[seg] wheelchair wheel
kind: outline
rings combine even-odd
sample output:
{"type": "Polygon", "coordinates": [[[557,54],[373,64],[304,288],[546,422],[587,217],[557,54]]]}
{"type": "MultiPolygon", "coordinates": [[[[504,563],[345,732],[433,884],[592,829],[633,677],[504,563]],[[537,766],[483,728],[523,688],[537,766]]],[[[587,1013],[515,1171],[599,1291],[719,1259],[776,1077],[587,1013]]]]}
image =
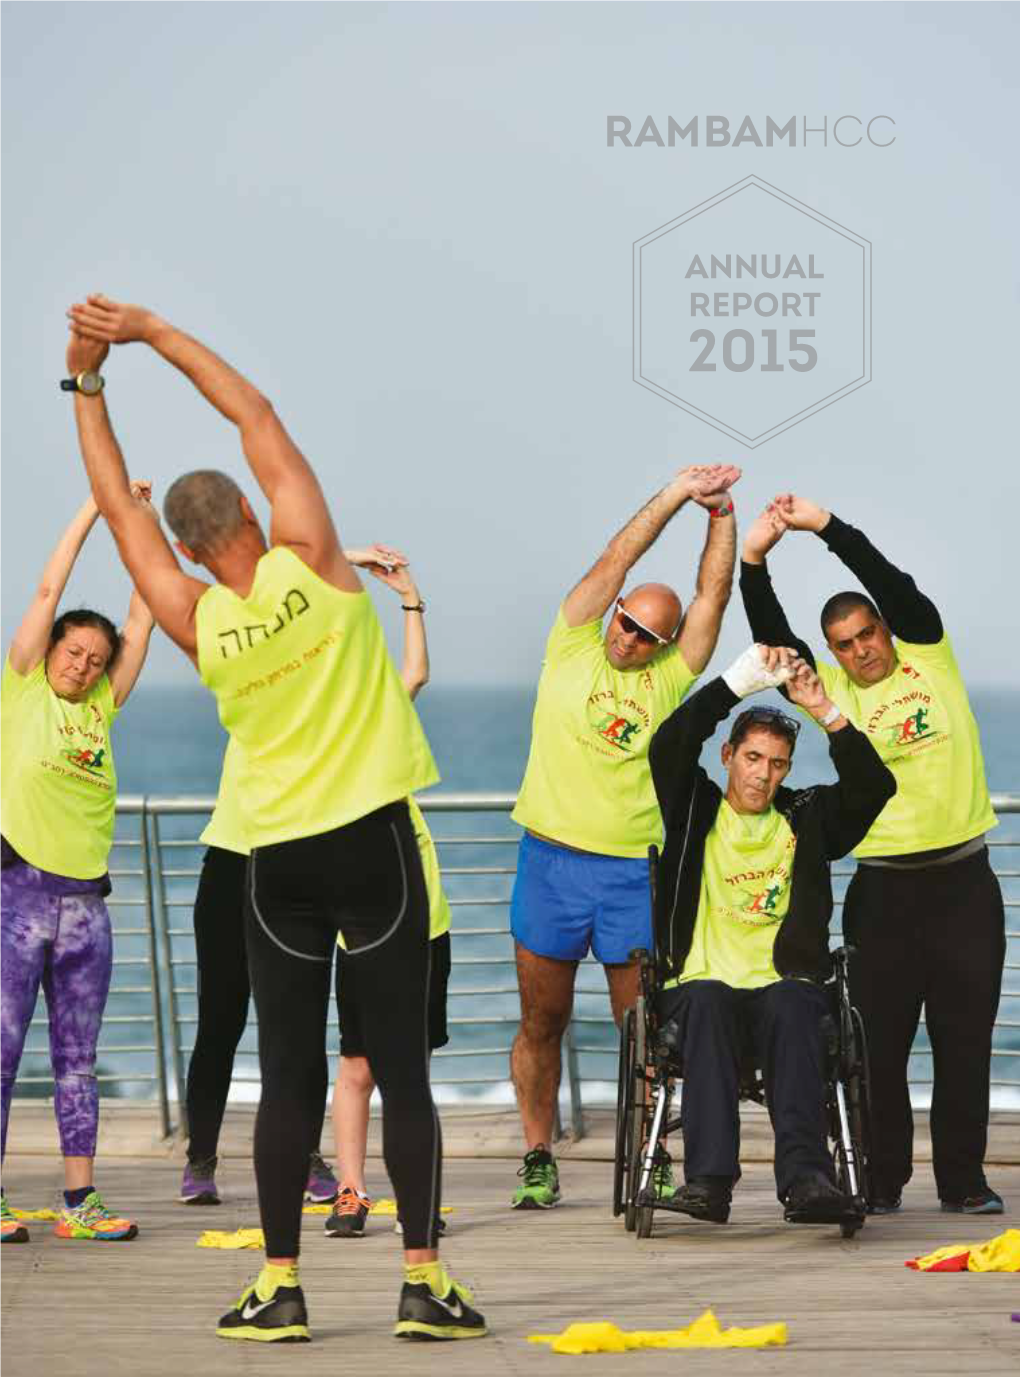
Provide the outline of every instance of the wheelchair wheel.
{"type": "Polygon", "coordinates": [[[613,1193],[612,1209],[615,1218],[623,1212],[626,1202],[625,1195],[628,1178],[629,1123],[633,1090],[634,1015],[632,1008],[625,1011],[620,1034],[617,1105],[616,1113],[613,1193]]]}
{"type": "Polygon", "coordinates": [[[649,1206],[642,1206],[637,1209],[636,1222],[636,1237],[640,1240],[646,1239],[651,1236],[654,1210],[649,1206]]]}
{"type": "Polygon", "coordinates": [[[640,1179],[642,1151],[645,1142],[647,1091],[647,1030],[645,1001],[643,996],[639,996],[632,1010],[633,1045],[633,1059],[629,1078],[630,1090],[630,1110],[627,1128],[627,1166],[624,1180],[625,1200],[625,1227],[632,1232],[637,1228],[637,1210],[635,1202],[640,1179]]]}
{"type": "Polygon", "coordinates": [[[870,1198],[871,1105],[870,1096],[870,1069],[866,1037],[862,1017],[854,1006],[851,1011],[853,1028],[856,1046],[858,1071],[853,1080],[851,1099],[851,1132],[857,1146],[861,1180],[860,1192],[866,1203],[870,1198]]]}

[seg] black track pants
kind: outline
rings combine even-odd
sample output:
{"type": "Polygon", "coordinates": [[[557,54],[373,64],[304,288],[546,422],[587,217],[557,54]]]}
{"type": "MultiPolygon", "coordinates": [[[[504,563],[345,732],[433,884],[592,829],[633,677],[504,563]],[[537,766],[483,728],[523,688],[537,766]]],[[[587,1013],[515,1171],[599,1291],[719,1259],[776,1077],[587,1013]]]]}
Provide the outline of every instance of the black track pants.
{"type": "Polygon", "coordinates": [[[383,1100],[383,1151],[403,1225],[405,1249],[435,1247],[441,1171],[441,1138],[429,1083],[427,1011],[430,948],[428,902],[420,856],[406,804],[390,805],[335,831],[254,850],[249,868],[247,935],[252,988],[258,1015],[262,1093],[255,1128],[255,1169],[268,1257],[295,1257],[299,1250],[302,1193],[309,1154],[319,1129],[327,1083],[324,1032],[331,987],[331,963],[337,928],[343,929],[349,961],[358,966],[355,995],[368,1061],[383,1100]]]}
{"type": "Polygon", "coordinates": [[[912,1175],[913,1122],[907,1076],[908,1060],[923,1005],[933,1056],[933,1094],[930,1118],[934,1172],[940,1199],[955,1202],[980,1191],[985,1185],[983,1164],[987,1141],[992,1033],[998,1006],[1006,946],[1002,895],[985,850],[955,863],[906,871],[860,864],[848,889],[844,908],[844,933],[858,951],[851,967],[852,995],[863,1016],[869,1049],[872,1117],[871,1188],[876,1197],[895,1198],[912,1175]]]}
{"type": "Polygon", "coordinates": [[[825,1111],[825,1060],[821,1024],[830,1006],[824,989],[808,982],[785,979],[759,989],[741,990],[713,980],[694,980],[662,993],[662,1017],[679,1019],[684,1070],[681,1105],[685,1180],[709,1176],[739,1178],[740,1123],[738,1106],[741,1061],[751,1052],[763,1075],[767,1101],[775,1133],[775,1173],[778,1197],[783,1200],[796,1178],[818,1172],[833,1180],[832,1164],[827,1149],[825,1111]]]}
{"type": "MultiPolygon", "coordinates": [[[[215,1156],[231,1081],[236,1050],[247,1023],[250,989],[245,933],[245,881],[248,857],[217,847],[210,847],[204,858],[194,910],[194,927],[197,964],[198,1018],[195,1042],[187,1073],[188,1159],[195,1163],[215,1156]]],[[[318,1149],[322,1125],[321,1115],[318,1134],[314,1135],[314,1147],[318,1149]]]]}

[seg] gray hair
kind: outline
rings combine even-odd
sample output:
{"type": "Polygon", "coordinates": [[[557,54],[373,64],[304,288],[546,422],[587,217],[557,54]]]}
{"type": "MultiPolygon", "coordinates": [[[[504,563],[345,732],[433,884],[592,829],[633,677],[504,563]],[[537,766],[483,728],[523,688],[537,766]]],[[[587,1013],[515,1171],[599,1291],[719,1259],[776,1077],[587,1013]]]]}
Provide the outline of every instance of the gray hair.
{"type": "Polygon", "coordinates": [[[181,544],[196,554],[208,554],[225,545],[240,530],[244,520],[240,502],[243,494],[237,483],[222,471],[205,469],[193,471],[178,478],[167,491],[163,506],[164,518],[181,544]]]}

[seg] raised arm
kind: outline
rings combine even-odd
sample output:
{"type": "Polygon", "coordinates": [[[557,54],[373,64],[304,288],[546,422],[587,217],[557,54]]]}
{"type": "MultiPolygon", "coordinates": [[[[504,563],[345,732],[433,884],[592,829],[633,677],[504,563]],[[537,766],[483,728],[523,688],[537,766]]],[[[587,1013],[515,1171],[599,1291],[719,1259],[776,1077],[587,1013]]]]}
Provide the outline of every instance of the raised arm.
{"type": "Polygon", "coordinates": [[[876,549],[862,532],[842,521],[828,510],[792,493],[778,495],[775,504],[790,529],[811,531],[817,534],[860,582],[874,602],[893,634],[910,644],[934,644],[943,638],[944,630],[940,615],[933,602],[919,590],[913,578],[898,568],[876,549]]]}
{"type": "Polygon", "coordinates": [[[768,505],[747,530],[744,541],[740,577],[740,590],[752,636],[757,643],[788,646],[796,650],[799,657],[814,667],[815,660],[809,645],[794,635],[773,587],[766,564],[766,555],[782,537],[787,527],[772,503],[768,505]]]}
{"type": "Polygon", "coordinates": [[[127,619],[121,633],[121,644],[119,653],[109,676],[115,703],[119,707],[123,706],[134,687],[141,672],[148,652],[154,620],[143,598],[135,588],[132,593],[127,619]]]}
{"type": "Polygon", "coordinates": [[[45,658],[57,609],[73,567],[86,539],[100,515],[98,506],[90,495],[65,529],[43,570],[32,600],[10,645],[9,658],[12,668],[22,676],[28,675],[45,658]]]}
{"type": "MultiPolygon", "coordinates": [[[[732,501],[720,506],[710,506],[706,538],[698,570],[695,594],[684,615],[678,639],[679,648],[688,667],[696,674],[700,674],[708,663],[715,649],[723,616],[731,594],[736,550],[736,524],[732,501]]],[[[694,498],[702,505],[707,505],[705,499],[694,498]]]]}
{"type": "Polygon", "coordinates": [[[326,501],[314,472],[261,392],[208,348],[144,307],[116,303],[101,295],[91,295],[84,304],[74,305],[69,313],[75,329],[92,339],[115,343],[144,342],[185,375],[223,416],[237,426],[246,459],[271,508],[270,543],[291,547],[319,575],[343,591],[360,592],[360,581],[343,553],[326,501]]]}
{"type": "Polygon", "coordinates": [[[614,537],[594,565],[568,595],[562,608],[568,626],[575,627],[600,619],[618,596],[631,568],[651,546],[669,521],[687,501],[725,492],[740,477],[740,470],[732,465],[691,466],[683,469],[633,517],[614,537]]]}
{"type": "MultiPolygon", "coordinates": [[[[183,573],[150,505],[139,503],[133,496],[121,451],[113,432],[102,392],[92,396],[74,393],[75,417],[82,456],[97,506],[109,525],[122,559],[138,591],[163,631],[197,664],[194,616],[196,603],[208,585],[183,573]]],[[[74,373],[95,367],[91,352],[96,346],[72,335],[67,352],[68,371],[74,373]]]]}
{"type": "Polygon", "coordinates": [[[867,736],[854,727],[829,699],[817,674],[802,660],[785,687],[791,702],[804,709],[828,734],[830,755],[838,775],[837,783],[818,787],[809,792],[821,808],[828,859],[837,859],[849,853],[865,836],[897,788],[894,776],[881,760],[867,736]]]}
{"type": "Polygon", "coordinates": [[[344,550],[350,564],[366,570],[400,595],[404,613],[404,647],[401,677],[413,701],[428,681],[430,669],[424,618],[425,607],[405,556],[399,552],[380,545],[375,545],[364,550],[344,550]]]}

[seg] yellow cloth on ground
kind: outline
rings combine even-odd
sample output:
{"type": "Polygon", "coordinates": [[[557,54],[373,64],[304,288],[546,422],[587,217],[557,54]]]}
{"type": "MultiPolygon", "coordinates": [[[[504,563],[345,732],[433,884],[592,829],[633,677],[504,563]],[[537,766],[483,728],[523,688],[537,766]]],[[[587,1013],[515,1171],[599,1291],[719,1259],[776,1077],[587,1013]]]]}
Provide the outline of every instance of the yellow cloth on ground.
{"type": "Polygon", "coordinates": [[[1020,1272],[1020,1229],[1009,1229],[982,1243],[948,1245],[908,1261],[904,1264],[915,1271],[1020,1272]]]}
{"type": "Polygon", "coordinates": [[[200,1236],[195,1246],[224,1249],[261,1249],[265,1246],[262,1228],[241,1228],[231,1233],[217,1230],[206,1230],[200,1236]]]}
{"type": "Polygon", "coordinates": [[[51,1209],[45,1208],[35,1210],[20,1210],[9,1206],[11,1215],[22,1220],[54,1221],[59,1218],[59,1214],[51,1209]]]}
{"type": "Polygon", "coordinates": [[[781,1322],[750,1328],[733,1327],[723,1330],[712,1310],[708,1309],[688,1326],[674,1330],[652,1331],[623,1331],[609,1322],[573,1323],[559,1335],[528,1335],[528,1342],[549,1344],[553,1352],[574,1355],[603,1352],[617,1353],[639,1349],[661,1349],[784,1346],[787,1341],[787,1326],[781,1322]]]}
{"type": "Polygon", "coordinates": [[[977,1272],[1020,1272],[1020,1229],[1009,1229],[980,1245],[972,1245],[968,1262],[968,1271],[977,1272]]]}

